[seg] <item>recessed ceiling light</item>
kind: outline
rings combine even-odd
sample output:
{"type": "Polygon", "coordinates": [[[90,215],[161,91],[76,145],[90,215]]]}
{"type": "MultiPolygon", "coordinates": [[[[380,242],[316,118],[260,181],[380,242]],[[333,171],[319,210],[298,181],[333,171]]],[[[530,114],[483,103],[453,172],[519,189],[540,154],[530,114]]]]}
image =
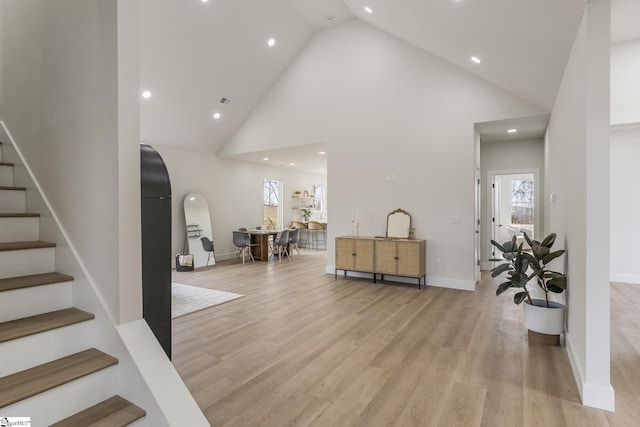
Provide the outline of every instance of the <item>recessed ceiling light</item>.
{"type": "Polygon", "coordinates": [[[480,64],[481,62],[481,61],[478,57],[474,56],[471,56],[470,59],[475,63],[480,64]]]}
{"type": "Polygon", "coordinates": [[[213,118],[217,120],[217,119],[221,118],[221,113],[217,112],[213,113],[213,118]]]}
{"type": "Polygon", "coordinates": [[[324,21],[326,22],[330,22],[332,21],[334,17],[331,15],[327,15],[324,17],[324,21]]]}
{"type": "Polygon", "coordinates": [[[320,168],[319,170],[320,172],[324,171],[324,169],[320,168]]]}
{"type": "Polygon", "coordinates": [[[195,200],[195,196],[194,198],[193,196],[189,198],[190,201],[194,201],[195,200]]]}
{"type": "Polygon", "coordinates": [[[268,157],[264,157],[263,160],[263,161],[267,161],[270,159],[268,157]]]}
{"type": "Polygon", "coordinates": [[[289,163],[290,166],[294,166],[296,164],[292,162],[293,163],[289,163]]]}
{"type": "Polygon", "coordinates": [[[364,9],[367,13],[372,14],[373,12],[373,10],[368,6],[364,6],[364,9]]]}
{"type": "Polygon", "coordinates": [[[510,129],[506,131],[509,133],[516,133],[517,131],[517,129],[510,129]]]}
{"type": "Polygon", "coordinates": [[[324,151],[320,151],[319,153],[320,155],[324,155],[327,153],[324,151]]]}
{"type": "Polygon", "coordinates": [[[271,47],[275,46],[276,42],[277,41],[273,38],[271,38],[267,41],[267,45],[270,47],[271,47]]]}
{"type": "Polygon", "coordinates": [[[202,3],[206,3],[209,1],[207,0],[201,0],[202,3]]]}
{"type": "Polygon", "coordinates": [[[142,97],[145,98],[150,98],[152,95],[150,91],[143,91],[142,93],[142,97]]]}

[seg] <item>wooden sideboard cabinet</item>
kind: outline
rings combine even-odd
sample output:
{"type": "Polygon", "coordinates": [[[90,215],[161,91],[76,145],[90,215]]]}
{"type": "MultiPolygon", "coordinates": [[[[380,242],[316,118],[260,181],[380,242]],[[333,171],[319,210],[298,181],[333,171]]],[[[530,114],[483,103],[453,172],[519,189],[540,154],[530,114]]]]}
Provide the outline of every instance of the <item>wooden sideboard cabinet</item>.
{"type": "Polygon", "coordinates": [[[397,276],[417,278],[419,289],[426,274],[426,241],[410,239],[392,239],[372,237],[361,237],[345,236],[336,238],[336,264],[335,275],[336,279],[338,270],[343,270],[346,276],[347,271],[373,273],[373,280],[375,284],[378,273],[384,281],[384,274],[397,276]]]}
{"type": "Polygon", "coordinates": [[[336,240],[336,278],[338,269],[346,271],[354,271],[374,273],[374,255],[375,251],[374,247],[375,241],[373,238],[343,237],[338,237],[336,240]]]}

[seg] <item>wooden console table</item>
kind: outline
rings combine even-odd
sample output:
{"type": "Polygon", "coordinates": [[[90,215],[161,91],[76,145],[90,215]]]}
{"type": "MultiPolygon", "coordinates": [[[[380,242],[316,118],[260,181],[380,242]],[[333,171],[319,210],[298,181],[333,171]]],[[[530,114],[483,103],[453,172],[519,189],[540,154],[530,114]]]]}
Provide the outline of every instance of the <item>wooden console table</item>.
{"type": "Polygon", "coordinates": [[[417,278],[419,290],[426,276],[426,241],[417,239],[406,239],[371,237],[342,236],[336,237],[335,252],[335,278],[337,279],[338,270],[343,270],[346,277],[347,271],[373,273],[373,281],[375,284],[378,273],[383,281],[385,274],[397,276],[417,278]]]}

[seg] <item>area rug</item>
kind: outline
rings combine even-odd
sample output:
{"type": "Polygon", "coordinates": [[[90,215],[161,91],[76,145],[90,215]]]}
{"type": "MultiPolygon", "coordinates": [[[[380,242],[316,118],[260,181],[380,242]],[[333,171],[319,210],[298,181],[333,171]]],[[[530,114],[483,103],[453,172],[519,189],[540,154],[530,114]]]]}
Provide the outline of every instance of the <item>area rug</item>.
{"type": "Polygon", "coordinates": [[[172,318],[174,319],[185,315],[221,304],[230,301],[243,297],[244,295],[193,286],[172,282],[172,318]]]}

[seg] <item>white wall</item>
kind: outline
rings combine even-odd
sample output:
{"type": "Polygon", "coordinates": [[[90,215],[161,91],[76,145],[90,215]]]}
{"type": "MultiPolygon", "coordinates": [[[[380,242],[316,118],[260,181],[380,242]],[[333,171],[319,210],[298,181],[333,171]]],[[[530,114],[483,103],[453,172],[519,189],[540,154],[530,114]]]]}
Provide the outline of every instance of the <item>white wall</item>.
{"type": "Polygon", "coordinates": [[[640,40],[635,40],[622,43],[615,44],[611,46],[611,124],[615,125],[631,123],[640,123],[640,77],[640,40]]]}
{"type": "Polygon", "coordinates": [[[66,0],[55,2],[45,2],[34,0],[5,0],[2,27],[3,50],[2,97],[2,118],[15,138],[55,211],[108,305],[109,313],[116,322],[119,318],[118,231],[119,208],[118,125],[118,97],[116,1],[92,1],[66,0]]]}
{"type": "MultiPolygon", "coordinates": [[[[527,169],[536,168],[540,170],[540,180],[535,184],[538,191],[543,192],[544,186],[544,139],[526,139],[515,141],[485,142],[480,143],[481,183],[482,194],[481,199],[481,211],[484,219],[481,223],[481,236],[482,254],[481,261],[485,263],[489,256],[491,230],[487,228],[486,213],[488,209],[487,204],[491,202],[491,194],[486,189],[488,188],[487,179],[487,171],[527,169]]],[[[541,197],[540,213],[544,208],[544,202],[541,197]]],[[[485,268],[491,268],[490,264],[483,264],[485,268]]],[[[542,229],[535,232],[540,233],[542,229]]]]}
{"type": "Polygon", "coordinates": [[[630,129],[621,129],[613,130],[611,134],[611,232],[611,281],[640,284],[640,265],[638,258],[637,242],[640,241],[640,222],[637,217],[640,210],[640,194],[635,187],[640,180],[640,169],[637,164],[640,157],[640,127],[630,129]]]}
{"type": "Polygon", "coordinates": [[[220,158],[214,155],[183,150],[158,145],[154,145],[166,164],[171,179],[172,195],[172,243],[173,253],[181,252],[185,235],[185,224],[183,204],[185,196],[191,192],[201,193],[207,200],[209,205],[216,259],[223,259],[232,256],[235,251],[232,241],[232,231],[242,227],[251,228],[262,224],[263,212],[263,179],[268,178],[281,179],[283,183],[284,220],[288,223],[291,219],[292,193],[298,189],[310,189],[314,184],[326,184],[326,175],[298,172],[285,168],[267,167],[256,164],[220,158]]]}
{"type": "Polygon", "coordinates": [[[547,198],[554,193],[557,201],[548,204],[548,218],[546,230],[558,233],[557,248],[567,248],[566,258],[568,317],[566,338],[567,350],[584,404],[610,410],[614,410],[614,392],[610,385],[609,238],[609,54],[609,0],[595,0],[588,3],[567,64],[552,113],[547,132],[547,198]]]}
{"type": "Polygon", "coordinates": [[[542,114],[546,112],[360,21],[352,21],[317,34],[269,92],[222,152],[231,153],[325,141],[328,145],[329,245],[327,270],[332,272],[334,255],[333,237],[351,233],[351,209],[360,211],[360,235],[384,235],[387,214],[400,207],[412,214],[417,238],[427,239],[427,283],[435,285],[472,289],[474,285],[474,182],[475,178],[474,123],[507,118],[542,114]],[[394,172],[398,180],[386,181],[386,175],[394,172]],[[460,224],[451,224],[451,216],[460,216],[460,224]],[[441,267],[435,267],[435,258],[441,259],[441,267]]]}

